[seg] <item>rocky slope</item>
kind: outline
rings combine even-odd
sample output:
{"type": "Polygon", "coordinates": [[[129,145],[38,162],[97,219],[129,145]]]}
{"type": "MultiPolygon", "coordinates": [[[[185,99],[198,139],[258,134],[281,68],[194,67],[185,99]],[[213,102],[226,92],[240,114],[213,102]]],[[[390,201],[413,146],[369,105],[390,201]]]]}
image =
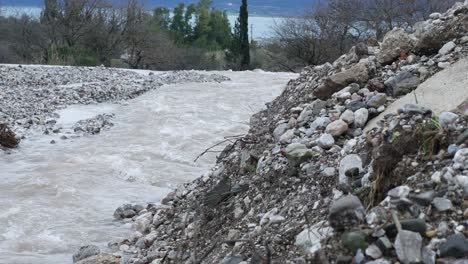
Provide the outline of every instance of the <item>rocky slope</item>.
{"type": "Polygon", "coordinates": [[[132,223],[136,231],[130,238],[108,245],[119,252],[113,255],[103,254],[94,246],[82,247],[73,258],[78,263],[355,263],[466,263],[468,255],[468,141],[467,92],[461,105],[435,113],[419,104],[407,104],[391,114],[386,114],[374,128],[365,128],[367,123],[381,113],[398,98],[411,92],[436,73],[467,57],[468,53],[468,1],[456,5],[444,14],[432,14],[431,19],[415,25],[412,34],[399,29],[390,30],[379,47],[356,46],[332,64],[306,68],[298,79],[290,82],[281,96],[268,105],[268,109],[252,116],[250,134],[237,139],[220,154],[216,165],[211,172],[169,194],[160,205],[125,205],[117,209],[114,216],[121,221],[132,223]]]}

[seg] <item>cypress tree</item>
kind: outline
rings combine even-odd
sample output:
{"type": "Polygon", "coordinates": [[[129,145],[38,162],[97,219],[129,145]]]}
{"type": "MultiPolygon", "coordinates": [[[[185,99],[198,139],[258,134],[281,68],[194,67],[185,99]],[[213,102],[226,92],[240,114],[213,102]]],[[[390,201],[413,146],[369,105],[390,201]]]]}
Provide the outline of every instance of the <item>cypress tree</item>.
{"type": "Polygon", "coordinates": [[[248,11],[247,0],[242,0],[242,4],[240,8],[240,12],[238,20],[239,32],[240,36],[239,37],[240,45],[241,65],[241,69],[244,70],[248,69],[250,64],[250,48],[248,30],[248,11]]]}

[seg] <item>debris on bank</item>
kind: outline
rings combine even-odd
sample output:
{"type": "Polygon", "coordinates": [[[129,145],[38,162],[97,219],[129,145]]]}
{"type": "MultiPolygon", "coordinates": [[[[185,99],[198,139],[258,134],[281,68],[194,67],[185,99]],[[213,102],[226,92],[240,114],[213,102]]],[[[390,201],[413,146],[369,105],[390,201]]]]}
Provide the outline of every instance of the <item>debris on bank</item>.
{"type": "Polygon", "coordinates": [[[402,106],[397,112],[385,115],[375,128],[366,125],[402,96],[410,93],[436,73],[450,67],[458,61],[466,60],[468,53],[468,1],[458,4],[443,14],[431,14],[431,19],[414,25],[412,34],[397,28],[387,33],[380,47],[368,47],[361,43],[334,62],[305,69],[298,79],[290,81],[282,95],[267,105],[267,109],[252,116],[250,133],[225,149],[212,171],[168,195],[160,205],[124,205],[116,210],[117,220],[132,224],[135,231],[129,238],[108,244],[120,258],[115,263],[155,264],[160,263],[221,263],[225,264],[268,263],[364,263],[372,264],[401,263],[466,263],[468,259],[468,120],[466,103],[438,113],[415,103],[402,106]]]}

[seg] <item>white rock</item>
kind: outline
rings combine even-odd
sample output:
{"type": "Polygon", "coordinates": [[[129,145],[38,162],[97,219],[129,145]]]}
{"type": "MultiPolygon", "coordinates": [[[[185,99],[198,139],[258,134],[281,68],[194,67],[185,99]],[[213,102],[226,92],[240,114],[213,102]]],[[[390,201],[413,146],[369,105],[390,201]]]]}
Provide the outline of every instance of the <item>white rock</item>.
{"type": "Polygon", "coordinates": [[[358,168],[360,173],[363,170],[362,165],[362,161],[360,157],[355,154],[351,154],[346,156],[341,160],[339,168],[339,182],[342,183],[348,183],[348,178],[345,174],[345,172],[349,170],[349,169],[358,168]]]}
{"type": "Polygon", "coordinates": [[[369,115],[369,111],[365,108],[361,108],[357,110],[356,111],[354,114],[354,125],[357,127],[364,127],[368,119],[369,115]]]}
{"type": "Polygon", "coordinates": [[[399,260],[404,264],[417,263],[421,262],[422,259],[421,254],[422,243],[422,239],[421,234],[405,230],[401,230],[396,237],[394,246],[399,260]]]}
{"type": "Polygon", "coordinates": [[[333,234],[333,228],[324,226],[324,222],[319,222],[311,227],[303,230],[296,238],[295,245],[301,248],[304,252],[304,253],[313,255],[319,250],[321,249],[321,240],[325,239],[329,237],[333,234]]]}
{"type": "Polygon", "coordinates": [[[443,112],[438,115],[439,120],[439,124],[443,127],[446,128],[455,122],[459,117],[457,114],[450,112],[443,112]]]}
{"type": "Polygon", "coordinates": [[[455,49],[456,45],[453,41],[451,41],[447,43],[439,50],[439,54],[442,55],[446,55],[448,54],[455,49]]]}
{"type": "Polygon", "coordinates": [[[365,250],[366,255],[372,257],[373,259],[377,259],[381,257],[382,255],[382,253],[380,249],[376,245],[372,244],[365,250]]]}

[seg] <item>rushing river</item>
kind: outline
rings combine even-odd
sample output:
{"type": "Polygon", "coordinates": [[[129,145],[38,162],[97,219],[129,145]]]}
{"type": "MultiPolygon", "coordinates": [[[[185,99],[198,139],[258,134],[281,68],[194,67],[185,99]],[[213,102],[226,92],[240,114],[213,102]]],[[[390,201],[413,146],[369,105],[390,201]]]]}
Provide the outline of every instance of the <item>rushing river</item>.
{"type": "Polygon", "coordinates": [[[254,72],[222,72],[231,78],[232,82],[195,84],[168,85],[122,104],[105,104],[90,106],[72,106],[60,112],[61,118],[57,121],[64,127],[71,126],[74,122],[102,113],[115,113],[115,126],[99,135],[57,141],[56,145],[48,143],[57,136],[34,134],[22,141],[20,148],[8,155],[0,152],[0,264],[72,263],[71,256],[81,244],[95,244],[106,249],[107,242],[118,240],[131,232],[131,228],[113,219],[113,211],[123,203],[159,202],[170,190],[179,184],[192,180],[207,171],[213,164],[215,155],[207,155],[194,164],[193,159],[205,149],[227,136],[245,133],[248,129],[249,117],[279,94],[289,79],[294,78],[294,74],[254,72]]]}

